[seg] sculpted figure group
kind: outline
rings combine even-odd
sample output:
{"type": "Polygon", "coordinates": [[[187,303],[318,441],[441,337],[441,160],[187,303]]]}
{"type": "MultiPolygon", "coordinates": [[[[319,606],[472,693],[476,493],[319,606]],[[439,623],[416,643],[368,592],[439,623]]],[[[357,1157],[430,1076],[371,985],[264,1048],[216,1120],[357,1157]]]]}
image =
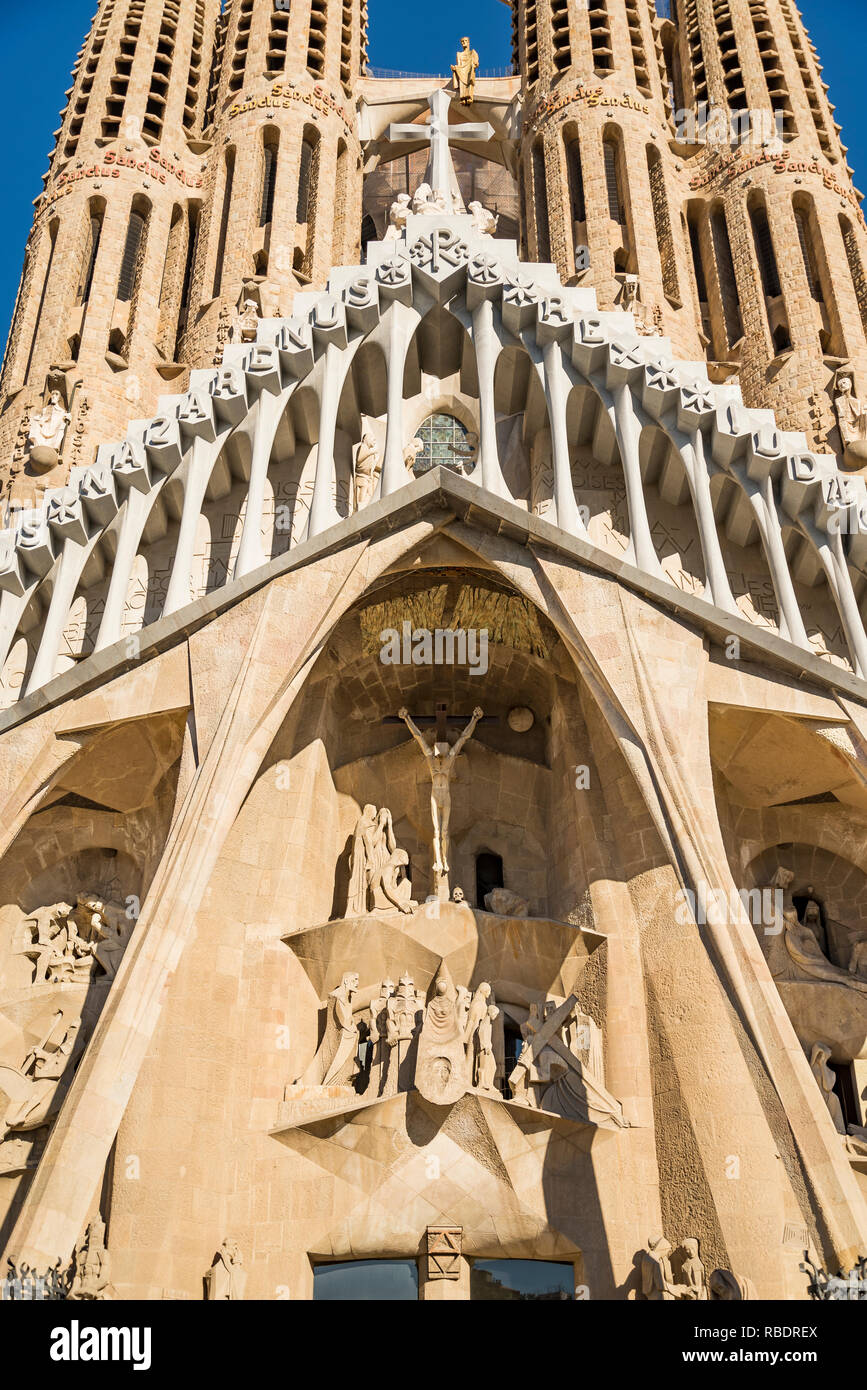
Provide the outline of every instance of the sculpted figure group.
{"type": "MultiPolygon", "coordinates": [[[[455,984],[443,961],[425,997],[407,971],[397,984],[390,978],[361,990],[358,972],[347,972],[328,997],[325,1032],[314,1057],[298,1079],[286,1087],[284,1100],[293,1104],[293,1113],[326,1113],[415,1089],[434,1104],[452,1104],[471,1089],[497,1099],[504,1093],[516,1103],[584,1123],[623,1126],[622,1108],[604,1087],[600,1029],[593,1019],[580,1011],[574,993],[565,1000],[550,998],[532,1004],[521,1029],[524,1044],[510,1075],[505,1064],[502,1009],[489,982],[480,982],[474,990],[455,984]]],[[[514,1006],[506,1005],[507,1013],[514,1017],[514,1006]]]]}
{"type": "Polygon", "coordinates": [[[86,1040],[78,1018],[68,1020],[62,1010],[58,1010],[48,1030],[39,1043],[32,1046],[18,1067],[0,1066],[0,1093],[7,1098],[6,1108],[0,1120],[0,1144],[12,1132],[24,1133],[36,1130],[53,1120],[70,1085],[86,1040]]]}
{"type": "Polygon", "coordinates": [[[677,1274],[673,1270],[672,1256],[675,1252],[670,1242],[659,1233],[651,1238],[637,1257],[640,1296],[647,1301],[736,1301],[755,1299],[755,1290],[749,1279],[738,1276],[726,1269],[715,1269],[708,1275],[700,1257],[700,1242],[694,1238],[685,1238],[679,1248],[680,1262],[677,1274]]]}
{"type": "Polygon", "coordinates": [[[62,902],[39,910],[24,922],[33,939],[22,953],[34,963],[33,985],[84,983],[95,977],[114,978],[135,925],[135,917],[130,917],[126,909],[90,893],[79,893],[74,907],[62,902]]]}
{"type": "Polygon", "coordinates": [[[791,887],[795,876],[790,870],[779,868],[769,886],[771,890],[783,891],[785,905],[782,912],[782,932],[769,934],[768,964],[776,980],[816,980],[831,984],[841,985],[867,995],[867,941],[857,939],[852,943],[846,968],[834,964],[826,955],[821,944],[822,932],[821,909],[810,888],[800,916],[792,900],[791,887]]]}
{"type": "Polygon", "coordinates": [[[456,988],[444,963],[433,982],[428,1001],[406,971],[397,986],[390,978],[360,995],[358,973],[346,973],[329,998],[325,1034],[313,1059],[299,1079],[285,1090],[285,1100],[315,1107],[321,1102],[328,1108],[358,1099],[385,1099],[416,1087],[429,1099],[445,1102],[446,1095],[456,1099],[472,1088],[496,1095],[497,1060],[494,1045],[494,1025],[499,1013],[490,984],[482,982],[473,992],[462,986],[456,988]]]}
{"type": "Polygon", "coordinates": [[[411,884],[408,876],[409,856],[396,843],[391,811],[384,807],[378,811],[374,805],[366,804],[354,829],[350,861],[350,876],[347,896],[346,917],[364,915],[371,911],[397,911],[410,914],[419,904],[411,898],[411,884]]]}

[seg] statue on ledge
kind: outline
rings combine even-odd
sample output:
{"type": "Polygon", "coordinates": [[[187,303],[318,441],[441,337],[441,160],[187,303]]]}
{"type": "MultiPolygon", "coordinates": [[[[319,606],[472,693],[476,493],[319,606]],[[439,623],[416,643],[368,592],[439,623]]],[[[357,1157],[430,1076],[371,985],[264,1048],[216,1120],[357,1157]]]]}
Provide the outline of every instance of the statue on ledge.
{"type": "Polygon", "coordinates": [[[542,1007],[536,1000],[530,1003],[528,1016],[520,1026],[524,1046],[508,1079],[513,1098],[517,1103],[554,1113],[579,1122],[624,1126],[622,1107],[604,1086],[601,1033],[594,1019],[581,1011],[574,993],[564,1001],[548,997],[542,1007]]]}
{"type": "Polygon", "coordinates": [[[412,213],[416,215],[446,215],[457,210],[449,204],[449,200],[445,192],[439,190],[435,192],[427,182],[423,182],[418,188],[412,199],[411,208],[412,213]]]}
{"type": "Polygon", "coordinates": [[[837,1078],[828,1063],[832,1054],[832,1048],[825,1042],[817,1041],[813,1046],[810,1057],[810,1066],[822,1094],[823,1099],[838,1133],[846,1135],[847,1131],[840,1100],[833,1089],[837,1078]]]}
{"type": "Polygon", "coordinates": [[[255,343],[257,338],[259,319],[258,307],[253,299],[247,298],[236,313],[231,329],[230,340],[231,344],[238,344],[255,343]]]}
{"type": "Polygon", "coordinates": [[[468,206],[468,212],[472,216],[475,229],[480,235],[495,237],[498,223],[498,216],[487,209],[478,201],[471,201],[468,206]]]}
{"type": "Polygon", "coordinates": [[[418,902],[411,898],[412,885],[408,876],[409,856],[405,850],[396,847],[390,854],[388,859],[371,881],[374,911],[390,911],[397,910],[406,915],[411,914],[418,906],[418,902]]]}
{"type": "Polygon", "coordinates": [[[56,466],[59,461],[67,429],[71,419],[70,413],[65,409],[60,392],[55,389],[50,392],[48,399],[43,408],[31,418],[28,440],[30,447],[30,461],[39,471],[45,471],[56,466]]]}
{"type": "Polygon", "coordinates": [[[205,1276],[208,1301],[243,1301],[247,1275],[243,1268],[243,1260],[240,1248],[235,1240],[225,1239],[215,1257],[212,1265],[205,1276]]]}
{"type": "Polygon", "coordinates": [[[478,53],[470,45],[470,39],[466,36],[461,38],[461,48],[456,57],[455,63],[451,66],[452,80],[460,101],[469,104],[474,100],[475,83],[479,65],[478,53]]]}
{"type": "Polygon", "coordinates": [[[406,229],[408,215],[412,210],[411,204],[412,200],[410,194],[403,192],[398,194],[396,200],[391,206],[389,212],[389,224],[386,230],[384,238],[385,242],[395,242],[400,240],[406,229]]]}
{"type": "Polygon", "coordinates": [[[452,1104],[462,1097],[471,1085],[471,1066],[468,1060],[465,1038],[465,1021],[462,1014],[461,999],[446,965],[442,962],[433,983],[433,992],[426,1007],[418,1047],[416,1070],[416,1087],[425,1099],[435,1104],[452,1104]]]}
{"type": "Polygon", "coordinates": [[[420,454],[424,452],[425,446],[424,441],[416,436],[406,445],[403,451],[404,463],[411,481],[414,477],[414,471],[416,462],[420,454]]]}
{"type": "Polygon", "coordinates": [[[67,1297],[69,1301],[103,1301],[111,1298],[110,1259],[105,1243],[105,1224],[100,1218],[90,1223],[83,1238],[76,1247],[73,1257],[72,1282],[67,1297]]]}
{"type": "Polygon", "coordinates": [[[373,496],[381,473],[381,460],[374,438],[369,432],[365,432],[357,449],[354,474],[354,509],[357,513],[368,504],[373,496]]]}
{"type": "Polygon", "coordinates": [[[842,372],[837,376],[834,404],[846,461],[853,466],[862,467],[867,461],[867,407],[854,393],[854,380],[851,372],[842,372]]]}
{"type": "MultiPolygon", "coordinates": [[[[827,983],[841,985],[867,994],[867,979],[862,976],[859,969],[852,971],[850,966],[844,969],[835,965],[826,957],[820,944],[821,914],[818,902],[810,895],[803,909],[803,921],[800,920],[791,895],[791,886],[794,876],[789,869],[779,868],[775,874],[770,887],[785,892],[782,932],[769,934],[767,953],[768,964],[773,978],[778,981],[820,980],[827,983]]],[[[812,895],[812,888],[807,888],[808,894],[812,895]]]]}
{"type": "Polygon", "coordinates": [[[350,865],[350,877],[345,915],[349,917],[367,914],[374,905],[381,907],[389,905],[381,900],[389,895],[381,885],[385,876],[393,893],[397,892],[397,878],[401,863],[391,863],[397,848],[390,809],[384,807],[379,811],[371,804],[366,804],[363,809],[354,829],[350,865]],[[380,891],[379,902],[373,904],[374,889],[380,891]]]}
{"type": "Polygon", "coordinates": [[[302,1076],[296,1084],[300,1087],[319,1086],[349,1086],[359,1071],[357,1056],[359,1030],[353,1015],[353,997],[359,986],[358,973],[348,972],[343,975],[340,985],[329,996],[328,1014],[325,1033],[317,1053],[302,1076]]]}
{"type": "Polygon", "coordinates": [[[34,963],[33,985],[85,983],[101,970],[104,979],[113,980],[135,925],[123,907],[103,900],[93,893],[78,893],[75,907],[63,902],[39,910],[24,921],[32,936],[32,942],[21,952],[34,963]]]}

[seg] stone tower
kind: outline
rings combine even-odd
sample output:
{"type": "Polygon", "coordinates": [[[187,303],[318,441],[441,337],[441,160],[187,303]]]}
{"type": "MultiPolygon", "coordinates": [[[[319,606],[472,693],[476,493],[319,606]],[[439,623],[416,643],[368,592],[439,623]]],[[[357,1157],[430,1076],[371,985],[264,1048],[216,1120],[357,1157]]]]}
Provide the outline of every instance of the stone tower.
{"type": "Polygon", "coordinates": [[[625,275],[638,274],[641,312],[658,322],[681,350],[708,358],[714,380],[724,381],[737,374],[748,405],[774,409],[782,426],[806,430],[813,447],[841,450],[832,402],[840,369],[855,371],[856,389],[867,366],[864,220],[817,57],[793,0],[676,0],[655,6],[651,0],[592,0],[586,5],[519,0],[514,12],[513,46],[525,96],[521,162],[528,245],[539,259],[554,259],[561,275],[595,287],[603,307],[623,304],[625,275]]]}
{"type": "Polygon", "coordinates": [[[36,211],[0,385],[0,452],[5,460],[5,494],[24,506],[45,488],[62,484],[72,466],[92,461],[97,441],[155,407],[158,395],[183,372],[178,347],[189,305],[190,270],[203,182],[203,130],[219,0],[103,0],[77,60],[67,103],[36,211]],[[33,452],[28,445],[29,422],[54,390],[70,419],[57,448],[33,452]]]}
{"type": "Polygon", "coordinates": [[[311,284],[323,285],[331,266],[359,258],[361,213],[361,151],[356,132],[355,95],[367,41],[362,0],[307,0],[281,8],[270,0],[231,0],[221,21],[218,61],[214,69],[208,132],[213,146],[206,184],[206,203],[192,289],[200,314],[188,350],[198,364],[221,356],[231,318],[240,302],[250,297],[265,316],[289,311],[293,291],[311,284]]]}
{"type": "Polygon", "coordinates": [[[594,0],[583,6],[568,0],[548,4],[519,0],[514,9],[513,54],[525,96],[521,164],[528,247],[539,261],[553,260],[568,283],[593,285],[604,308],[627,307],[630,301],[630,276],[638,276],[641,313],[649,324],[656,323],[689,357],[702,354],[689,278],[685,221],[681,217],[680,162],[670,147],[670,98],[660,26],[649,0],[594,0]]]}
{"type": "Polygon", "coordinates": [[[849,363],[859,378],[867,368],[867,298],[863,270],[867,253],[864,220],[819,62],[794,0],[678,0],[673,20],[660,26],[676,106],[700,110],[706,102],[710,120],[730,129],[730,146],[709,138],[695,152],[686,146],[684,203],[687,213],[702,327],[710,357],[731,361],[749,404],[774,409],[780,425],[805,429],[817,448],[839,447],[831,401],[838,368],[849,363]]]}

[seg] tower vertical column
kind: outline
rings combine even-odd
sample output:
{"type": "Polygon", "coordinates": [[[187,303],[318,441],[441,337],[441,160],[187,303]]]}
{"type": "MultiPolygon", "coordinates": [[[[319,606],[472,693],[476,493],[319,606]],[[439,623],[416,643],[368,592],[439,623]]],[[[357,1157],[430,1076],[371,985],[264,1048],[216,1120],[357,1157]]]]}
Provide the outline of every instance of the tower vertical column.
{"type": "Polygon", "coordinates": [[[361,151],[355,131],[355,90],[361,72],[363,38],[361,0],[301,0],[286,11],[276,10],[272,0],[233,0],[225,15],[222,58],[214,84],[213,123],[209,130],[213,151],[193,285],[195,323],[191,331],[191,351],[201,361],[219,359],[227,323],[242,297],[252,298],[263,315],[289,314],[296,290],[324,285],[331,267],[355,256],[360,237],[361,151]]]}
{"type": "Polygon", "coordinates": [[[36,210],[16,311],[0,379],[0,454],[5,498],[21,505],[38,500],[45,488],[63,485],[72,467],[92,463],[97,443],[124,429],[130,417],[153,411],[167,381],[184,386],[184,364],[174,362],[177,322],[181,306],[165,267],[170,259],[180,280],[185,259],[178,235],[188,236],[191,213],[201,196],[204,110],[220,0],[103,0],[73,70],[73,84],[36,210]],[[50,390],[58,390],[71,419],[53,465],[32,463],[27,436],[50,390]]]}
{"type": "Polygon", "coordinates": [[[842,453],[833,405],[838,368],[848,363],[861,397],[867,389],[867,307],[863,287],[863,268],[867,261],[867,230],[813,48],[793,0],[682,0],[678,56],[688,66],[696,98],[711,102],[710,120],[698,146],[686,149],[685,175],[710,216],[717,234],[700,237],[702,263],[697,272],[706,284],[709,305],[729,304],[728,326],[717,320],[708,357],[726,356],[729,371],[736,369],[747,405],[774,410],[782,428],[806,431],[809,447],[842,453]],[[743,333],[731,328],[740,319],[743,333]]]}
{"type": "Polygon", "coordinates": [[[639,276],[639,311],[647,326],[670,336],[677,352],[692,359],[701,352],[689,286],[683,279],[688,250],[680,211],[681,195],[675,155],[668,146],[672,131],[660,25],[645,0],[591,0],[585,7],[558,0],[544,4],[517,0],[519,49],[524,87],[525,118],[520,151],[530,258],[543,262],[553,260],[565,282],[594,287],[603,310],[622,307],[625,276],[639,276]]]}

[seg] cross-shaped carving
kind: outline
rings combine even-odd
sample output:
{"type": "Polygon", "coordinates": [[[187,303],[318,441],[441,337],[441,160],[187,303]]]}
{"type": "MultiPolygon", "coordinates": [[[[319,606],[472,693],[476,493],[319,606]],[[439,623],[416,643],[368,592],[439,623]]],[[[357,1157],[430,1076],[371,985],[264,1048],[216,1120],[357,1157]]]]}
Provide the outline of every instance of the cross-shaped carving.
{"type": "Polygon", "coordinates": [[[444,193],[450,205],[452,192],[456,185],[449,144],[453,140],[487,143],[494,137],[494,130],[488,122],[472,123],[450,126],[448,120],[452,96],[442,88],[435,91],[429,99],[431,118],[425,125],[407,124],[391,124],[388,128],[388,138],[392,143],[418,142],[431,144],[427,180],[434,193],[444,193]]]}

